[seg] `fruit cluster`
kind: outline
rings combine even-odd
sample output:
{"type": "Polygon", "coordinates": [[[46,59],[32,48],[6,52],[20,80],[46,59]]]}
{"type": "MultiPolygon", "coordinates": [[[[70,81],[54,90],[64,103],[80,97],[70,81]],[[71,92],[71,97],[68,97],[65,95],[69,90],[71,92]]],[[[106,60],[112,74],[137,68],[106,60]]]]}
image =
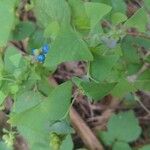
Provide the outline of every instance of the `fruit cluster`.
{"type": "Polygon", "coordinates": [[[45,60],[46,54],[47,54],[49,50],[49,46],[50,45],[46,44],[44,45],[43,46],[43,47],[39,49],[32,49],[32,53],[35,57],[36,61],[41,62],[39,63],[43,63],[45,60]]]}

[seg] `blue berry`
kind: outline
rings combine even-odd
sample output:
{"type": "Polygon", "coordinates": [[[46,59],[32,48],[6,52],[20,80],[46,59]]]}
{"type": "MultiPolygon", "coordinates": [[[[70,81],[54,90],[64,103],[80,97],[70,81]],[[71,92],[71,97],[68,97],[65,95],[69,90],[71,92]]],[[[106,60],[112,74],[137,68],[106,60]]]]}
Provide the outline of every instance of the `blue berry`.
{"type": "Polygon", "coordinates": [[[44,62],[45,60],[45,55],[41,54],[37,56],[36,59],[38,62],[44,62]]]}
{"type": "Polygon", "coordinates": [[[42,50],[43,54],[47,54],[49,50],[49,46],[50,45],[46,44],[42,47],[42,50]]]}

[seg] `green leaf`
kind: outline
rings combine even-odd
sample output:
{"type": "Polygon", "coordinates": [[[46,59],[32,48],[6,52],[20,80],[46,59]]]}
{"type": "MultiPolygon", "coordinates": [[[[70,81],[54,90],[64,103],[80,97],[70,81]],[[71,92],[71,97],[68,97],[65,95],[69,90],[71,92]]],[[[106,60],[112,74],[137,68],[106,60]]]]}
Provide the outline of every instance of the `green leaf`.
{"type": "Polygon", "coordinates": [[[148,10],[149,12],[150,8],[150,0],[144,0],[144,4],[145,8],[149,9],[148,10]]]}
{"type": "Polygon", "coordinates": [[[127,70],[128,75],[127,73],[128,76],[135,74],[139,71],[142,66],[142,64],[132,63],[128,63],[126,67],[128,68],[126,68],[127,70]]]}
{"type": "Polygon", "coordinates": [[[130,146],[128,146],[130,145],[124,142],[118,142],[120,141],[116,142],[115,143],[113,146],[112,150],[132,150],[130,146]]]}
{"type": "Polygon", "coordinates": [[[48,53],[45,63],[45,67],[46,66],[50,68],[56,67],[57,65],[63,62],[69,61],[73,61],[86,60],[84,61],[92,60],[93,58],[91,53],[88,48],[86,44],[81,38],[78,34],[69,27],[67,29],[67,27],[63,30],[62,30],[52,45],[52,49],[50,53],[48,53]]]}
{"type": "Polygon", "coordinates": [[[13,32],[13,37],[12,35],[13,40],[22,40],[30,36],[35,30],[35,24],[29,21],[23,21],[25,22],[21,22],[16,26],[14,31],[13,32]]]}
{"type": "Polygon", "coordinates": [[[111,7],[102,3],[87,2],[85,2],[85,7],[88,17],[90,18],[91,28],[95,27],[95,25],[97,25],[102,18],[111,11],[111,7]]]}
{"type": "Polygon", "coordinates": [[[2,47],[6,45],[11,31],[13,27],[15,20],[15,14],[14,7],[15,9],[16,0],[1,0],[0,3],[0,36],[1,34],[0,39],[0,47],[2,47]]]}
{"type": "Polygon", "coordinates": [[[118,83],[112,91],[112,94],[113,96],[122,97],[129,93],[130,92],[135,92],[137,89],[133,86],[134,85],[130,83],[125,79],[120,79],[118,82],[118,83]]]}
{"type": "Polygon", "coordinates": [[[70,125],[67,121],[63,120],[62,121],[58,121],[52,124],[49,129],[51,133],[52,132],[59,134],[70,134],[74,132],[73,127],[72,129],[70,125]]]}
{"type": "Polygon", "coordinates": [[[121,45],[121,46],[123,53],[123,57],[127,63],[140,63],[140,57],[138,51],[138,49],[134,46],[137,45],[135,41],[133,36],[127,36],[122,40],[121,45]]]}
{"type": "Polygon", "coordinates": [[[114,55],[110,55],[106,56],[95,55],[94,59],[95,60],[91,62],[90,69],[90,74],[92,77],[93,78],[97,80],[101,81],[105,79],[110,75],[108,74],[112,71],[111,70],[117,61],[118,60],[118,56],[114,55]]]}
{"type": "MultiPolygon", "coordinates": [[[[42,149],[46,150],[53,150],[51,149],[50,149],[49,142],[50,142],[49,133],[47,132],[48,133],[43,132],[39,132],[25,125],[26,126],[22,125],[17,125],[17,128],[19,132],[24,138],[27,142],[28,146],[30,150],[44,150],[42,149]]],[[[34,120],[33,117],[32,119],[34,120]]]]}
{"type": "Polygon", "coordinates": [[[112,23],[116,25],[123,22],[127,20],[127,16],[122,13],[118,12],[114,13],[113,13],[111,17],[112,23]]]}
{"type": "MultiPolygon", "coordinates": [[[[113,12],[120,12],[124,14],[126,13],[127,6],[126,5],[125,1],[123,0],[111,0],[111,4],[113,12]]],[[[110,0],[108,0],[108,1],[109,1],[110,0]]]]}
{"type": "Polygon", "coordinates": [[[8,148],[6,144],[5,143],[1,141],[0,144],[0,150],[12,150],[12,148],[8,148]]]}
{"type": "Polygon", "coordinates": [[[113,89],[116,84],[117,83],[103,83],[87,82],[83,82],[82,81],[81,86],[84,92],[84,94],[91,98],[95,100],[99,100],[101,99],[108,94],[109,94],[109,92],[113,89]]]}
{"type": "Polygon", "coordinates": [[[10,83],[9,86],[11,95],[12,94],[16,94],[18,92],[19,88],[18,84],[10,83]]]}
{"type": "Polygon", "coordinates": [[[120,12],[124,14],[126,13],[126,8],[127,10],[126,5],[126,4],[124,0],[90,0],[93,2],[98,2],[106,4],[111,6],[112,7],[112,11],[113,13],[116,12],[120,12]]]}
{"type": "Polygon", "coordinates": [[[140,47],[144,47],[145,49],[150,50],[150,38],[149,37],[135,36],[137,37],[133,36],[133,38],[132,38],[135,44],[140,47]]]}
{"type": "Polygon", "coordinates": [[[72,80],[73,83],[80,88],[81,88],[81,84],[83,81],[83,80],[77,77],[73,77],[72,80]]]}
{"type": "Polygon", "coordinates": [[[29,40],[28,47],[29,50],[28,50],[31,54],[31,50],[34,48],[39,48],[46,43],[50,43],[50,40],[49,39],[44,37],[44,34],[42,30],[38,29],[30,36],[29,40]]]}
{"type": "Polygon", "coordinates": [[[42,102],[44,98],[39,92],[29,91],[25,91],[27,92],[19,93],[17,94],[16,99],[14,102],[13,109],[12,111],[15,113],[20,113],[25,111],[31,108],[32,108],[37,105],[41,102],[42,102]]]}
{"type": "Polygon", "coordinates": [[[72,150],[73,148],[73,142],[71,136],[72,135],[67,135],[67,136],[63,142],[60,148],[60,150],[72,150]]]}
{"type": "Polygon", "coordinates": [[[17,79],[19,75],[21,75],[25,70],[26,72],[27,66],[27,62],[23,58],[21,54],[15,47],[11,46],[9,46],[6,50],[4,58],[4,66],[6,71],[13,74],[17,79]]]}
{"type": "Polygon", "coordinates": [[[0,105],[1,105],[7,96],[8,95],[4,95],[6,94],[2,91],[0,91],[0,105]]]}
{"type": "Polygon", "coordinates": [[[37,127],[42,124],[44,123],[40,122],[40,121],[44,119],[49,118],[49,121],[55,121],[62,118],[66,113],[68,110],[70,102],[71,94],[71,90],[72,86],[71,82],[67,81],[69,82],[63,83],[65,84],[60,85],[56,88],[53,91],[48,98],[44,98],[46,99],[42,101],[44,102],[38,103],[40,104],[36,106],[29,109],[18,114],[14,115],[13,116],[10,120],[11,120],[11,123],[15,124],[26,125],[30,127],[30,124],[32,121],[33,125],[38,126],[35,128],[41,129],[37,127]],[[36,115],[39,114],[39,118],[35,119],[33,123],[33,120],[34,116],[36,115]],[[40,116],[44,116],[42,117],[40,119],[40,116]],[[48,115],[43,115],[46,114],[48,115]],[[27,120],[29,121],[24,121],[27,120]],[[39,123],[36,123],[37,122],[39,123]]]}
{"type": "Polygon", "coordinates": [[[68,2],[71,8],[72,14],[73,24],[79,29],[89,29],[89,22],[90,24],[89,19],[87,15],[86,12],[84,5],[84,2],[81,0],[68,0],[68,2]]]}
{"type": "Polygon", "coordinates": [[[102,141],[105,145],[110,146],[112,145],[115,139],[113,135],[112,136],[109,132],[103,131],[98,134],[98,135],[100,139],[101,141],[102,139],[102,141]]]}
{"type": "Polygon", "coordinates": [[[69,108],[70,104],[71,95],[72,91],[72,83],[68,81],[68,82],[65,83],[56,87],[49,97],[43,100],[44,101],[35,106],[29,109],[18,114],[12,114],[11,113],[9,122],[14,126],[18,126],[17,127],[20,132],[25,138],[28,142],[29,144],[29,148],[33,150],[40,149],[49,150],[49,131],[48,133],[50,123],[53,121],[56,121],[61,119],[65,115],[69,108]],[[39,117],[34,117],[37,116],[39,117]]]}
{"type": "Polygon", "coordinates": [[[150,89],[150,70],[147,70],[141,74],[137,79],[135,82],[135,87],[140,90],[145,90],[149,91],[150,89]]]}
{"type": "Polygon", "coordinates": [[[132,17],[128,19],[125,24],[126,27],[130,27],[138,29],[139,32],[145,32],[146,30],[146,26],[148,22],[147,14],[144,8],[140,8],[133,16],[130,16],[132,17]]]}
{"type": "Polygon", "coordinates": [[[13,65],[15,66],[13,67],[17,67],[15,68],[19,67],[20,62],[22,57],[20,53],[19,52],[15,54],[14,54],[11,56],[9,56],[9,59],[12,64],[13,65]]]}
{"type": "Polygon", "coordinates": [[[43,95],[48,96],[49,96],[54,88],[54,86],[49,83],[48,79],[44,78],[43,79],[38,81],[37,83],[38,89],[43,95]]]}
{"type": "Polygon", "coordinates": [[[108,123],[108,132],[117,140],[128,142],[130,142],[134,141],[140,136],[141,132],[141,128],[138,123],[138,121],[133,112],[134,111],[130,111],[126,112],[122,112],[116,115],[113,115],[110,119],[108,123]]]}
{"type": "Polygon", "coordinates": [[[137,150],[149,150],[150,149],[150,145],[148,144],[149,145],[145,145],[141,148],[137,150]]]}
{"type": "Polygon", "coordinates": [[[44,36],[48,38],[48,37],[52,37],[50,38],[55,39],[57,36],[60,30],[60,27],[57,21],[53,21],[55,22],[51,22],[45,29],[44,32],[44,36]]]}
{"type": "Polygon", "coordinates": [[[64,0],[44,0],[40,1],[34,0],[34,2],[35,8],[34,6],[35,13],[39,22],[41,22],[39,23],[45,27],[47,27],[47,25],[51,22],[55,21],[62,25],[65,24],[69,24],[70,22],[70,12],[67,2],[64,0]]]}

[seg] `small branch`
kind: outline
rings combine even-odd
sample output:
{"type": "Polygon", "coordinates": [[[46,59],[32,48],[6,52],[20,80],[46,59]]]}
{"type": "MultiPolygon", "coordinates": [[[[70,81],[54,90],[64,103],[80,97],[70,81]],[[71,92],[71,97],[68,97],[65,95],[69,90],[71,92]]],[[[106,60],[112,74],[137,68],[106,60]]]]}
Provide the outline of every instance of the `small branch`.
{"type": "Polygon", "coordinates": [[[83,141],[85,145],[86,145],[89,150],[104,150],[103,146],[102,145],[90,129],[79,115],[74,108],[71,108],[70,112],[70,116],[72,124],[76,131],[79,135],[83,141]]]}
{"type": "Polygon", "coordinates": [[[143,103],[139,98],[140,97],[138,97],[135,95],[134,94],[135,99],[140,105],[148,114],[149,115],[150,115],[150,111],[143,103]]]}

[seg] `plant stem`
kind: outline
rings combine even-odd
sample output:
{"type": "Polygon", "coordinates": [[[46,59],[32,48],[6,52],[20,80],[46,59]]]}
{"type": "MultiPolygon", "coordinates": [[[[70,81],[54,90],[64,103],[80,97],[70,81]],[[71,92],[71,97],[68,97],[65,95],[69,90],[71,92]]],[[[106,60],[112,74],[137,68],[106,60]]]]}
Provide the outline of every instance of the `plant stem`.
{"type": "Polygon", "coordinates": [[[150,115],[150,111],[142,102],[135,94],[134,97],[135,95],[135,99],[146,112],[150,115]]]}

